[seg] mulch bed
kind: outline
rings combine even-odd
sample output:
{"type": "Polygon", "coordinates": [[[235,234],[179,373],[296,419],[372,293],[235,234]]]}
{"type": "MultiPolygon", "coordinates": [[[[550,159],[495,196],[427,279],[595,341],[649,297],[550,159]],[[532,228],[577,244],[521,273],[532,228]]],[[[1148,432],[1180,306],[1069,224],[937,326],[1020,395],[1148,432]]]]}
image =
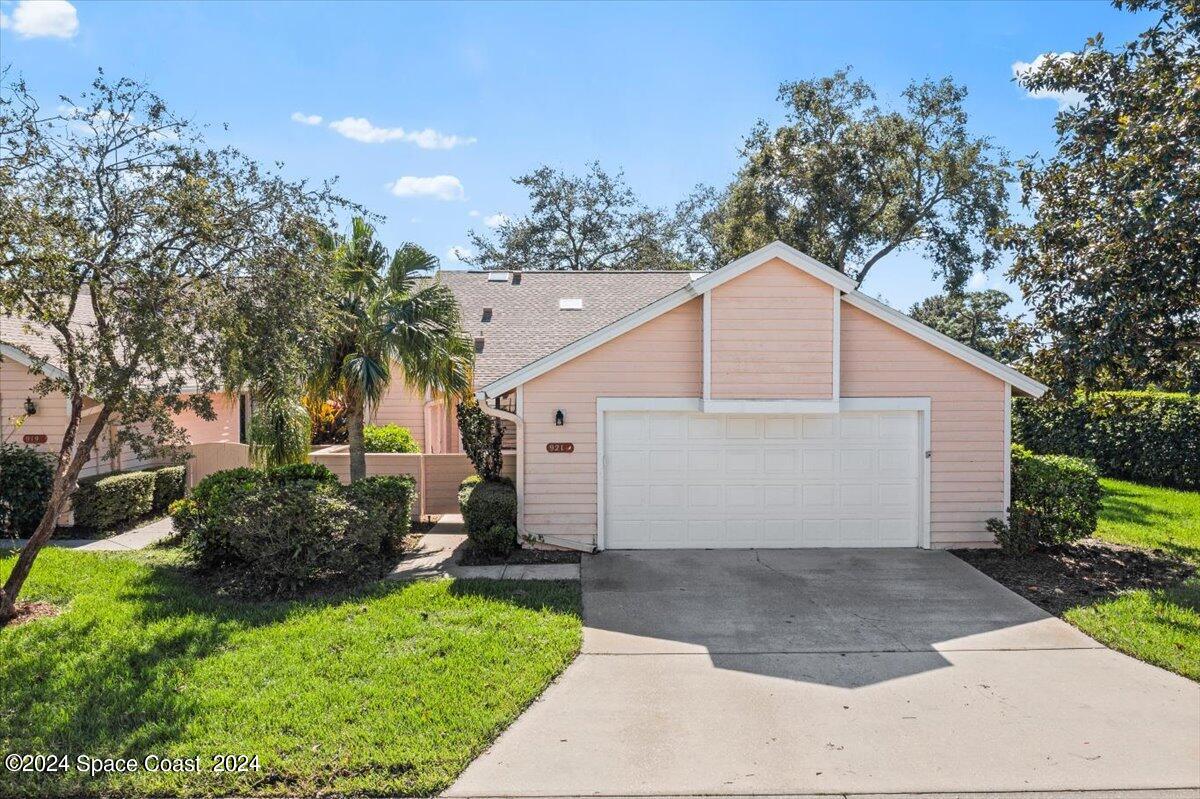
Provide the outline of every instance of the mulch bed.
{"type": "Polygon", "coordinates": [[[1123,591],[1169,587],[1195,574],[1195,566],[1171,558],[1160,550],[1146,550],[1122,546],[1093,539],[1085,539],[1074,544],[1062,545],[1023,557],[1010,557],[995,549],[952,550],[955,555],[1033,603],[1058,616],[1074,607],[1091,604],[1110,598],[1123,591]]]}
{"type": "Polygon", "coordinates": [[[16,606],[17,616],[8,622],[8,627],[15,627],[44,618],[50,618],[58,615],[62,611],[59,607],[49,602],[33,601],[18,602],[16,606]]]}
{"type": "Polygon", "coordinates": [[[515,550],[507,556],[499,556],[479,551],[469,546],[464,550],[459,565],[468,566],[499,565],[509,564],[518,565],[576,563],[580,563],[580,553],[575,551],[520,548],[515,550]]]}

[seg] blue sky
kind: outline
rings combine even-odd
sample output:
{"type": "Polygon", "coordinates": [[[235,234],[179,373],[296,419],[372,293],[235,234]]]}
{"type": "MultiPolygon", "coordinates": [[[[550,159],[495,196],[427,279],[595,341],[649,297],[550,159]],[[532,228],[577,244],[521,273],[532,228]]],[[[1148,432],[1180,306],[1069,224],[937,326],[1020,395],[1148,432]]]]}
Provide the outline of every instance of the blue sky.
{"type": "MultiPolygon", "coordinates": [[[[448,253],[493,214],[520,215],[527,203],[510,179],[543,163],[578,171],[592,158],[621,169],[641,197],[650,204],[673,204],[698,183],[724,185],[738,166],[738,146],[756,119],[781,117],[775,97],[779,82],[823,75],[848,63],[891,102],[911,79],[949,75],[968,86],[971,127],[1018,157],[1052,149],[1056,98],[1031,98],[1011,81],[1014,62],[1031,62],[1041,53],[1073,50],[1098,31],[1114,45],[1131,38],[1152,20],[1099,3],[625,4],[487,4],[80,2],[44,6],[1,0],[0,62],[13,65],[48,103],[86,87],[100,66],[110,75],[146,79],[177,111],[210,126],[213,143],[232,143],[260,160],[282,160],[293,176],[340,177],[341,192],[388,218],[381,233],[388,246],[414,240],[454,264],[448,253]]],[[[900,254],[877,265],[863,289],[903,308],[937,290],[919,256],[900,254]]],[[[999,274],[974,283],[1004,287],[999,274]]]]}

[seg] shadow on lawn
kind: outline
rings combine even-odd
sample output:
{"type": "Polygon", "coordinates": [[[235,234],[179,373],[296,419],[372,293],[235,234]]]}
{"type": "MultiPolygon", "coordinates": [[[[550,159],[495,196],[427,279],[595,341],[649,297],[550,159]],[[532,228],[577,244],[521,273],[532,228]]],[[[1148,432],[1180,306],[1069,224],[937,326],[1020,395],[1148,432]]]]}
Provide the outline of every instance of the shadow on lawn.
{"type": "MultiPolygon", "coordinates": [[[[70,601],[70,610],[53,621],[0,631],[4,682],[0,700],[0,740],[9,750],[104,757],[141,757],[149,753],[164,753],[186,738],[188,725],[202,713],[211,712],[198,692],[189,691],[188,680],[198,661],[219,654],[236,633],[285,622],[291,615],[347,605],[360,606],[364,600],[407,590],[413,584],[381,581],[305,599],[257,603],[215,596],[208,581],[179,566],[158,564],[122,573],[124,581],[109,592],[83,587],[70,601]]],[[[566,583],[521,584],[476,580],[454,582],[451,596],[480,598],[511,604],[531,611],[580,613],[579,588],[566,583]]],[[[101,785],[76,771],[63,774],[19,775],[14,786],[22,795],[93,793],[101,785]]]]}
{"type": "MultiPolygon", "coordinates": [[[[1140,499],[1138,494],[1129,490],[1118,488],[1106,488],[1103,502],[1099,516],[1102,521],[1119,524],[1134,524],[1144,526],[1169,526],[1177,523],[1177,516],[1140,499]]],[[[1158,544],[1156,548],[1176,557],[1200,563],[1200,547],[1184,543],[1172,537],[1158,544]]]]}

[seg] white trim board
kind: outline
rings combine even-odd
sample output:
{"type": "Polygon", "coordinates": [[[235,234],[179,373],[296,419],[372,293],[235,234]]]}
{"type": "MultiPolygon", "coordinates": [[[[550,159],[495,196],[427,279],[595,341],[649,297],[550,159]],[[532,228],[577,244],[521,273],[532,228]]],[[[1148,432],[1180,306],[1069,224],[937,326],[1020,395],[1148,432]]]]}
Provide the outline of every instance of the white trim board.
{"type": "Polygon", "coordinates": [[[38,371],[53,379],[66,379],[68,375],[65,371],[46,362],[39,364],[37,360],[24,351],[13,345],[0,343],[0,355],[26,367],[31,372],[38,371]]]}

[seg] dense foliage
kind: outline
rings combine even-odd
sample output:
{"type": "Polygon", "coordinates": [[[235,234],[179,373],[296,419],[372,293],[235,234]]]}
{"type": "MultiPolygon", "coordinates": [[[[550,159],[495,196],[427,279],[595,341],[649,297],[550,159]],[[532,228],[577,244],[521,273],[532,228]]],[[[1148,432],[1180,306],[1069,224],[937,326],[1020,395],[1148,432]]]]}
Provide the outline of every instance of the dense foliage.
{"type": "Polygon", "coordinates": [[[506,554],[517,547],[517,494],[512,482],[504,478],[484,480],[475,475],[465,479],[460,486],[459,502],[468,538],[477,549],[494,554],[506,554]]]}
{"type": "Polygon", "coordinates": [[[703,192],[680,203],[674,210],[650,208],[638,200],[620,172],[611,174],[594,161],[583,175],[571,175],[546,165],[512,180],[528,192],[531,212],[519,219],[502,218],[492,237],[473,231],[469,234],[474,253],[465,253],[463,260],[486,269],[520,270],[533,269],[574,271],[702,268],[711,264],[711,253],[698,229],[707,196],[703,192]]]}
{"type": "Polygon", "coordinates": [[[237,469],[214,473],[197,485],[190,499],[174,504],[175,524],[202,571],[207,572],[231,591],[255,597],[293,596],[318,587],[377,577],[390,566],[409,529],[412,509],[416,496],[415,483],[410,477],[371,477],[343,487],[326,467],[315,464],[300,464],[269,470],[237,469]]]}
{"type": "Polygon", "coordinates": [[[155,473],[148,471],[122,472],[81,479],[73,498],[74,525],[97,532],[112,532],[127,523],[149,514],[154,508],[156,481],[155,473]]]}
{"type": "Polygon", "coordinates": [[[1049,345],[1040,355],[1041,372],[1064,396],[1074,389],[1165,387],[1200,392],[1200,241],[1195,220],[1200,219],[1200,6],[1191,0],[1126,0],[1125,8],[1160,10],[1162,18],[1132,42],[1111,50],[1099,34],[1073,53],[1044,55],[1019,80],[1028,91],[1058,92],[1072,99],[1056,116],[1057,150],[1048,158],[1022,164],[1021,181],[1024,204],[1033,210],[1032,224],[1011,228],[1006,234],[1016,253],[1012,273],[1049,345]]]}
{"type": "Polygon", "coordinates": [[[898,250],[921,251],[949,290],[960,290],[975,269],[989,269],[997,255],[988,233],[1005,220],[1009,161],[987,139],[973,136],[967,129],[966,89],[947,79],[914,83],[904,90],[905,109],[880,109],[873,89],[844,69],[824,78],[784,83],[778,95],[785,108],[786,122],[776,128],[761,120],[743,145],[744,164],[711,220],[720,264],[779,239],[861,282],[879,261],[898,250]]]}
{"type": "Polygon", "coordinates": [[[1005,308],[1012,300],[1004,291],[989,289],[982,291],[973,291],[946,293],[933,296],[913,305],[909,311],[910,316],[920,322],[995,359],[1011,364],[1027,354],[1019,323],[1004,313],[1005,308]]]}
{"type": "Polygon", "coordinates": [[[154,511],[159,512],[167,510],[172,503],[184,497],[186,490],[186,466],[179,465],[164,467],[153,471],[155,480],[152,506],[154,511]]]}
{"type": "Polygon", "coordinates": [[[1200,395],[1151,391],[1122,391],[1077,396],[1068,401],[1015,399],[1013,403],[1013,435],[1015,441],[1038,453],[1061,453],[1093,459],[1103,475],[1159,485],[1195,490],[1200,489],[1200,395]]]}
{"type": "Polygon", "coordinates": [[[53,475],[53,463],[49,456],[32,448],[9,443],[0,444],[0,535],[18,537],[29,536],[41,520],[50,492],[53,475]]]}
{"type": "Polygon", "coordinates": [[[375,453],[419,453],[423,450],[409,429],[396,424],[366,425],[363,430],[364,447],[366,452],[375,453]]]}
{"type": "Polygon", "coordinates": [[[1042,547],[1060,543],[1069,543],[1088,536],[1095,531],[1102,493],[1097,472],[1092,464],[1082,459],[1063,455],[1038,455],[1016,444],[1012,451],[1012,499],[1007,524],[998,519],[989,520],[988,527],[996,535],[996,541],[1006,553],[1016,555],[1026,554],[1042,547]]]}
{"type": "Polygon", "coordinates": [[[500,421],[484,412],[473,398],[459,403],[457,407],[457,421],[464,452],[471,461],[478,475],[487,479],[494,479],[501,475],[503,464],[502,448],[503,432],[500,421]]]}
{"type": "Polygon", "coordinates": [[[312,440],[312,421],[307,408],[293,396],[280,395],[267,398],[255,404],[248,431],[251,461],[260,467],[267,468],[307,462],[312,440]]]}

